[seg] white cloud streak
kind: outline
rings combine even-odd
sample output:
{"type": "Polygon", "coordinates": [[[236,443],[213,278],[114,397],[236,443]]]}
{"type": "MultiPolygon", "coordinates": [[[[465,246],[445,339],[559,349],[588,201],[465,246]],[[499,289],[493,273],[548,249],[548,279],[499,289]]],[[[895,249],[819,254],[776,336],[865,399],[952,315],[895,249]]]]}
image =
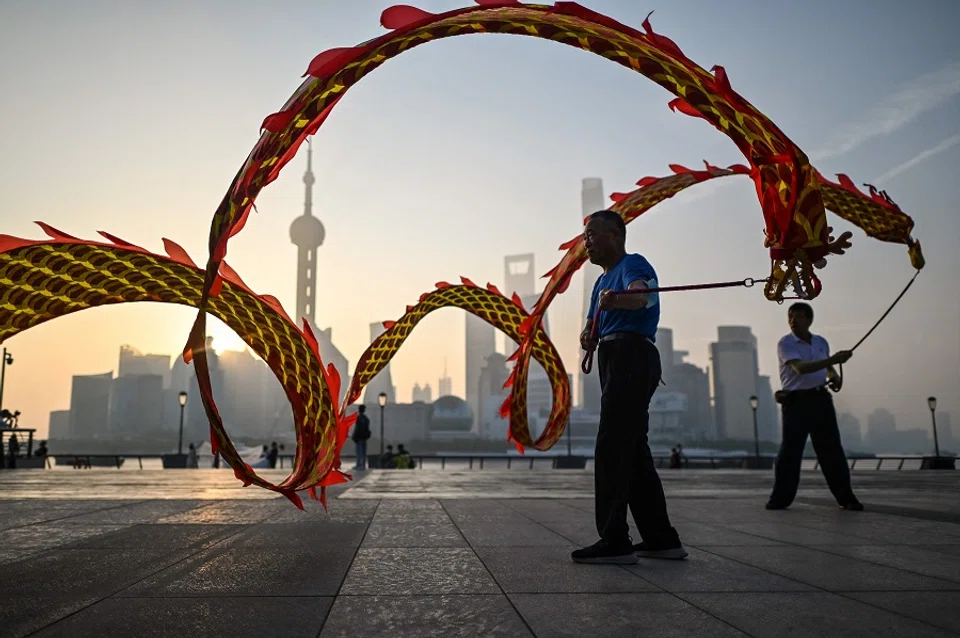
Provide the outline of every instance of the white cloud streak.
{"type": "Polygon", "coordinates": [[[842,155],[875,138],[891,134],[913,121],[925,113],[960,95],[960,61],[956,61],[941,69],[923,75],[906,85],[883,101],[883,103],[866,111],[856,123],[851,123],[842,130],[831,137],[820,151],[810,155],[818,161],[842,155]]]}
{"type": "Polygon", "coordinates": [[[910,159],[894,167],[882,175],[877,177],[872,180],[872,184],[879,185],[909,170],[928,159],[944,152],[960,144],[960,134],[955,134],[939,143],[935,146],[919,153],[910,159]]]}

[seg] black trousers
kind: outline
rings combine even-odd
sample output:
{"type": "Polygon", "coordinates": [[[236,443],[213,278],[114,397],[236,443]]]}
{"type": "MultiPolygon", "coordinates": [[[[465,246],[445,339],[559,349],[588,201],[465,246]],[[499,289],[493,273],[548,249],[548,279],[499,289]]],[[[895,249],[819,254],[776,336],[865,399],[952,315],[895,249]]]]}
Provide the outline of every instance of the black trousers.
{"type": "Polygon", "coordinates": [[[775,485],[769,501],[784,508],[793,502],[799,485],[802,457],[809,434],[821,468],[829,488],[840,505],[856,500],[852,490],[849,468],[841,442],[835,409],[831,394],[825,390],[793,391],[785,397],[782,404],[782,440],[775,467],[775,485]]]}
{"type": "Polygon", "coordinates": [[[626,518],[628,505],[643,541],[651,548],[672,547],[679,543],[679,537],[669,520],[663,488],[654,464],[648,442],[650,400],[661,378],[661,364],[658,351],[652,343],[639,339],[619,339],[598,344],[598,367],[602,391],[600,420],[595,453],[595,510],[597,530],[603,540],[616,546],[628,543],[629,529],[626,518]]]}

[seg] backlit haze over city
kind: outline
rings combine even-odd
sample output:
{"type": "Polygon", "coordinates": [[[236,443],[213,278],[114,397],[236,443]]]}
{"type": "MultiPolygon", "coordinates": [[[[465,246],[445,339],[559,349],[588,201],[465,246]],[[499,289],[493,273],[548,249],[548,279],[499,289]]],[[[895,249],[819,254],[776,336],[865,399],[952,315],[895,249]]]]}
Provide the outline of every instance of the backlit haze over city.
{"type": "MultiPolygon", "coordinates": [[[[483,34],[431,43],[389,61],[350,90],[312,140],[313,212],[327,232],[316,258],[316,318],[353,366],[370,341],[370,323],[397,318],[438,281],[503,284],[505,255],[533,253],[538,276],[560,260],[559,245],[580,233],[582,180],[602,178],[604,193],[628,192],[641,177],[670,175],[669,164],[728,166],[745,160],[729,139],[702,120],[669,111],[670,94],[642,76],[583,51],[531,38],[483,34]]],[[[264,117],[279,110],[319,51],[363,42],[383,32],[377,21],[388,1],[191,2],[133,3],[61,1],[7,2],[0,9],[0,125],[5,151],[0,157],[0,234],[41,239],[40,220],[77,237],[97,239],[100,229],[161,254],[163,237],[174,240],[203,266],[212,214],[256,140],[264,117]]],[[[652,9],[652,25],[702,67],[724,66],[735,89],[775,122],[828,178],[840,172],[885,190],[913,220],[928,263],[909,293],[848,362],[837,407],[862,419],[879,407],[894,413],[898,428],[928,427],[927,396],[938,396],[940,410],[960,420],[960,220],[960,43],[956,38],[960,6],[950,1],[839,3],[592,1],[589,7],[636,27],[652,9]]],[[[190,308],[156,304],[132,304],[79,312],[32,329],[4,343],[16,359],[6,370],[3,407],[21,410],[20,425],[46,432],[50,411],[69,408],[71,376],[116,371],[119,346],[127,343],[142,352],[179,356],[196,313],[190,308]]],[[[738,176],[693,188],[658,206],[627,227],[627,248],[649,258],[664,286],[767,277],[770,267],[759,203],[752,180],[738,176]]],[[[853,249],[828,259],[812,331],[826,337],[834,350],[852,347],[879,318],[913,274],[905,246],[877,241],[828,212],[835,235],[851,229],[853,249]]],[[[274,295],[294,315],[297,257],[289,226],[303,211],[307,146],[261,194],[245,229],[230,242],[227,261],[256,292],[274,295]]],[[[786,307],[766,301],[759,287],[662,294],[662,326],[673,329],[674,348],[690,352],[686,360],[708,370],[718,325],[750,326],[757,339],[760,373],[777,379],[776,341],[787,332],[786,307]]],[[[464,316],[458,309],[443,309],[423,321],[390,365],[399,401],[409,402],[414,383],[436,385],[446,366],[455,396],[464,396],[464,316]]],[[[580,277],[550,308],[550,331],[569,372],[578,377],[583,282],[580,277]]],[[[216,320],[210,329],[217,351],[244,349],[240,339],[216,320]]],[[[416,5],[434,13],[458,7],[466,1],[421,1],[416,5]]]]}

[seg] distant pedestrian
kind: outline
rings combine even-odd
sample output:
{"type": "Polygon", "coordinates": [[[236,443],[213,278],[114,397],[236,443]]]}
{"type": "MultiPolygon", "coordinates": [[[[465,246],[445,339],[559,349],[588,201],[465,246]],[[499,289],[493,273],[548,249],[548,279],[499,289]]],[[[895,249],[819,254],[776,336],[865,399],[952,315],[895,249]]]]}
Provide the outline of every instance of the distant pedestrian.
{"type": "Polygon", "coordinates": [[[367,463],[367,447],[368,441],[372,436],[369,417],[365,414],[366,410],[366,406],[362,404],[358,406],[358,415],[353,429],[352,438],[355,444],[356,454],[356,463],[353,469],[358,470],[365,470],[367,463]]]}
{"type": "Polygon", "coordinates": [[[792,504],[798,489],[803,452],[809,435],[828,486],[840,506],[848,510],[860,511],[864,508],[852,491],[850,472],[841,441],[835,409],[828,387],[837,393],[842,388],[842,378],[832,366],[846,362],[853,356],[851,351],[839,351],[831,356],[827,340],[810,332],[814,316],[811,306],[803,302],[792,304],[788,310],[788,321],[791,332],[779,340],[778,347],[779,370],[782,388],[776,395],[782,406],[782,441],[775,465],[775,485],[765,509],[774,510],[785,509],[792,504]]]}
{"type": "Polygon", "coordinates": [[[267,454],[268,463],[271,470],[276,468],[279,455],[278,445],[275,441],[272,442],[269,450],[267,454]]]}
{"type": "Polygon", "coordinates": [[[187,459],[187,468],[195,469],[199,467],[198,464],[198,455],[195,447],[193,443],[189,444],[187,459]]]}

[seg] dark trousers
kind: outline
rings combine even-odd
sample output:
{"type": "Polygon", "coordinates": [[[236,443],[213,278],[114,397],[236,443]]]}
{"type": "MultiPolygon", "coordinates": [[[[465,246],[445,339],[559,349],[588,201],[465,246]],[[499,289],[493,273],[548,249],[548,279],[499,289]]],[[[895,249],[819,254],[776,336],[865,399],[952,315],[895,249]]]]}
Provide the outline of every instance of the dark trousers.
{"type": "Polygon", "coordinates": [[[775,483],[770,502],[783,507],[789,506],[795,498],[799,483],[802,458],[808,434],[811,440],[821,468],[829,488],[840,505],[856,500],[852,491],[849,467],[842,447],[836,415],[832,397],[828,391],[823,389],[792,392],[785,397],[782,404],[782,440],[775,467],[775,483]]]}
{"type": "Polygon", "coordinates": [[[652,343],[638,339],[619,339],[598,344],[598,367],[602,391],[600,420],[595,453],[595,509],[597,530],[602,539],[613,546],[628,543],[629,529],[626,518],[628,505],[642,539],[650,548],[671,547],[679,543],[679,537],[669,520],[663,488],[655,467],[648,442],[649,418],[649,402],[661,378],[661,364],[658,351],[652,343]]]}

